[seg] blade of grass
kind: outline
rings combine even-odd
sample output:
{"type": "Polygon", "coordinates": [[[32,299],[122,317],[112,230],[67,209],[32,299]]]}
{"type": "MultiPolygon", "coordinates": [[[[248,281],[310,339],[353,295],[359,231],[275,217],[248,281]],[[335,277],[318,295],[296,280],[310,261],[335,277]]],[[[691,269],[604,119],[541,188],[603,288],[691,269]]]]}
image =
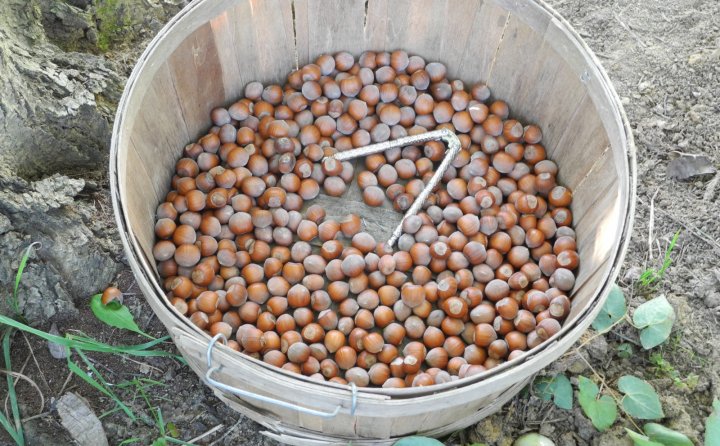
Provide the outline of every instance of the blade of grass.
{"type": "Polygon", "coordinates": [[[674,235],[665,253],[663,264],[659,272],[660,278],[663,278],[666,271],[672,262],[672,260],[670,256],[675,247],[680,234],[680,229],[674,235]]]}
{"type": "Polygon", "coordinates": [[[193,443],[191,443],[168,436],[163,437],[167,442],[171,443],[189,446],[197,446],[193,443]]]}
{"type": "Polygon", "coordinates": [[[103,419],[103,418],[111,415],[117,412],[122,410],[121,408],[117,407],[114,408],[109,410],[105,412],[98,416],[99,419],[103,419]]]}
{"type": "MultiPolygon", "coordinates": [[[[11,374],[7,374],[6,376],[8,387],[8,393],[10,400],[11,409],[14,420],[16,436],[14,439],[18,445],[25,445],[24,434],[21,422],[21,418],[18,405],[14,378],[11,374]]],[[[2,344],[5,368],[6,370],[11,371],[12,369],[10,354],[11,338],[14,330],[7,328],[4,335],[2,344]]]]}
{"type": "Polygon", "coordinates": [[[20,316],[19,302],[17,296],[19,285],[20,284],[23,272],[26,266],[33,247],[40,244],[39,242],[32,242],[26,249],[22,257],[16,274],[11,303],[16,316],[20,316]]]}
{"type": "Polygon", "coordinates": [[[111,390],[110,391],[111,386],[103,377],[101,373],[97,370],[87,356],[80,349],[75,349],[76,352],[80,357],[86,365],[91,372],[96,376],[99,382],[107,391],[107,393],[112,395],[112,397],[116,402],[125,412],[130,411],[130,417],[134,422],[136,418],[133,411],[121,401],[119,397],[111,390]]]}
{"type": "Polygon", "coordinates": [[[64,337],[56,336],[34,328],[6,316],[0,314],[0,325],[5,325],[16,328],[44,339],[71,348],[77,348],[88,351],[122,354],[126,354],[145,357],[171,357],[180,360],[180,356],[173,353],[160,350],[149,350],[153,347],[164,342],[169,340],[170,336],[165,336],[142,344],[132,345],[121,345],[115,346],[103,343],[90,338],[69,334],[64,337]]]}
{"type": "Polygon", "coordinates": [[[156,415],[156,422],[160,432],[161,436],[165,437],[166,435],[165,424],[163,418],[161,409],[159,407],[155,409],[156,415]]]}
{"type": "Polygon", "coordinates": [[[113,400],[117,406],[121,408],[132,421],[136,421],[137,418],[130,408],[125,405],[115,394],[98,382],[86,372],[68,356],[68,368],[74,373],[90,385],[113,400]]]}
{"type": "Polygon", "coordinates": [[[17,431],[14,429],[12,424],[4,414],[0,411],[0,424],[7,432],[11,437],[15,443],[19,445],[22,444],[21,440],[18,435],[17,431]]]}

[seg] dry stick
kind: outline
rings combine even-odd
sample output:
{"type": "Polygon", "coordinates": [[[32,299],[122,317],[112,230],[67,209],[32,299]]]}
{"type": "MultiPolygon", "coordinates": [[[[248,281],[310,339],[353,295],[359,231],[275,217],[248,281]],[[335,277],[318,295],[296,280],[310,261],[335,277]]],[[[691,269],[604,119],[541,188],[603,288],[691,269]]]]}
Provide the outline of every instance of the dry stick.
{"type": "Polygon", "coordinates": [[[159,368],[153,366],[145,362],[138,361],[126,356],[122,355],[121,355],[124,359],[128,360],[137,364],[138,365],[142,366],[144,365],[156,371],[161,374],[163,373],[163,370],[159,368]]]}
{"type": "Polygon", "coordinates": [[[45,412],[44,412],[25,418],[20,421],[23,423],[24,423],[28,422],[34,419],[43,417],[51,415],[51,412],[49,411],[45,412]]]}
{"type": "Polygon", "coordinates": [[[662,213],[675,222],[679,224],[698,238],[703,241],[712,246],[716,254],[720,254],[720,244],[714,240],[707,234],[679,220],[670,213],[658,207],[658,211],[662,213]]]}
{"type": "MultiPolygon", "coordinates": [[[[602,336],[610,332],[614,327],[627,319],[627,310],[626,314],[615,322],[609,327],[605,330],[601,332],[595,332],[597,333],[584,341],[577,347],[573,350],[565,353],[563,357],[569,356],[573,354],[579,354],[580,349],[598,337],[602,336]]],[[[636,344],[634,345],[640,345],[632,341],[630,341],[636,344]]]]}
{"type": "Polygon", "coordinates": [[[193,444],[202,439],[210,435],[223,428],[225,426],[222,424],[220,424],[202,434],[188,441],[189,443],[193,443],[193,444]]]}
{"type": "Polygon", "coordinates": [[[244,416],[240,416],[233,426],[231,426],[228,430],[227,429],[223,435],[211,443],[210,444],[209,446],[214,446],[218,444],[239,426],[243,420],[244,416]]]}
{"type": "Polygon", "coordinates": [[[47,381],[43,372],[43,370],[40,366],[34,354],[33,349],[25,333],[26,332],[21,332],[24,339],[28,347],[29,351],[36,366],[39,372],[41,377],[44,384],[50,391],[50,387],[47,381]]]}
{"type": "Polygon", "coordinates": [[[62,386],[58,395],[62,396],[63,393],[66,387],[69,383],[73,375],[73,374],[72,370],[68,375],[62,386]]]}
{"type": "Polygon", "coordinates": [[[628,25],[623,22],[617,14],[618,13],[613,13],[614,18],[615,18],[624,29],[633,36],[641,47],[646,48],[647,46],[640,38],[638,34],[633,31],[628,25]]]}
{"type": "Polygon", "coordinates": [[[654,216],[655,204],[654,206],[655,199],[659,192],[661,188],[658,188],[651,198],[650,203],[649,213],[648,234],[648,251],[650,260],[653,260],[652,245],[653,247],[654,220],[654,216]]]}
{"type": "MultiPolygon", "coordinates": [[[[9,418],[8,415],[9,414],[8,409],[8,404],[10,395],[9,391],[4,401],[4,412],[6,417],[9,418]]],[[[21,374],[23,373],[30,359],[30,356],[28,356],[22,366],[19,372],[21,374]]],[[[15,373],[11,370],[6,371],[9,372],[13,377],[12,373],[15,373]]],[[[15,386],[15,381],[13,381],[13,386],[15,386]]]]}
{"type": "Polygon", "coordinates": [[[28,376],[21,373],[5,370],[0,369],[0,373],[6,374],[25,381],[29,383],[37,392],[40,396],[41,404],[39,411],[39,414],[44,409],[45,403],[45,399],[43,394],[41,390],[37,384],[30,378],[28,376]]]}

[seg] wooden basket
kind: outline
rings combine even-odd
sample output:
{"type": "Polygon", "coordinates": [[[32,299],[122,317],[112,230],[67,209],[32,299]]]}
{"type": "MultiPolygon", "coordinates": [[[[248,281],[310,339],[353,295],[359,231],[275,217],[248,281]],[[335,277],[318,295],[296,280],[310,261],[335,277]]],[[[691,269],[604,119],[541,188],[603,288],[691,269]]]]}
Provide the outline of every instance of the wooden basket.
{"type": "MultiPolygon", "coordinates": [[[[290,444],[391,444],[396,437],[417,433],[436,437],[470,425],[499,409],[539,371],[564,353],[578,339],[598,313],[622,263],[632,225],[635,194],[635,162],[632,135],[616,93],[596,58],[564,19],[545,4],[524,0],[195,0],[176,16],[149,45],[130,76],[117,112],[110,159],[110,175],[116,219],[130,265],[144,294],[193,370],[208,383],[223,383],[229,387],[213,385],[216,394],[227,404],[266,427],[271,437],[290,444]],[[333,383],[318,383],[247,357],[218,344],[212,351],[212,377],[208,379],[208,336],[186,320],[166,301],[152,259],[154,212],[168,190],[170,175],[183,146],[208,130],[210,109],[236,101],[248,81],[281,82],[290,71],[323,53],[347,50],[358,56],[363,50],[402,50],[446,63],[450,76],[471,83],[482,81],[489,85],[495,97],[508,101],[513,117],[541,125],[548,154],[560,167],[559,182],[574,190],[573,212],[581,263],[575,289],[571,315],[560,333],[534,351],[478,376],[432,387],[404,389],[356,389],[333,383]]],[[[372,234],[387,234],[401,216],[387,211],[365,209],[352,188],[343,199],[349,209],[361,210],[372,234]]]]}

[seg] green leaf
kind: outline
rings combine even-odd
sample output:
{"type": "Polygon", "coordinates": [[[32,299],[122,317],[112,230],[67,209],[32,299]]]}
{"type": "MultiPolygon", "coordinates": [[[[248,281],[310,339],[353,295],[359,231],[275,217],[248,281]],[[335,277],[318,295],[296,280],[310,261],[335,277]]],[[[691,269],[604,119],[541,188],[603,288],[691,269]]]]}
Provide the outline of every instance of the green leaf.
{"type": "Polygon", "coordinates": [[[552,399],[555,405],[561,409],[570,410],[572,409],[572,403],[573,393],[570,381],[564,374],[558,374],[551,377],[542,377],[535,381],[534,388],[539,397],[546,401],[550,401],[552,399]]]}
{"type": "Polygon", "coordinates": [[[39,337],[48,341],[53,342],[71,348],[78,348],[84,351],[91,351],[118,354],[125,354],[146,357],[152,356],[163,357],[171,357],[185,364],[187,362],[179,355],[161,350],[152,350],[152,348],[170,339],[170,336],[164,336],[142,344],[132,345],[119,345],[115,346],[103,343],[89,337],[66,334],[65,337],[56,336],[34,328],[6,316],[0,314],[0,325],[6,325],[23,331],[39,337]]]}
{"type": "Polygon", "coordinates": [[[666,446],[693,446],[692,442],[688,437],[681,433],[656,423],[646,423],[643,428],[645,433],[650,440],[658,442],[666,446]]]}
{"type": "Polygon", "coordinates": [[[617,353],[618,357],[625,359],[627,359],[631,357],[633,353],[633,349],[632,344],[627,343],[623,343],[617,346],[617,353]]]}
{"type": "Polygon", "coordinates": [[[630,438],[632,439],[635,446],[664,446],[664,444],[653,441],[644,435],[637,433],[626,428],[625,430],[630,438]]]}
{"type": "Polygon", "coordinates": [[[720,400],[713,400],[713,411],[706,420],[705,429],[705,446],[720,446],[720,400]]]}
{"type": "Polygon", "coordinates": [[[168,435],[172,437],[177,438],[179,437],[179,432],[174,422],[168,422],[166,426],[166,428],[168,435]]]}
{"type": "Polygon", "coordinates": [[[615,284],[614,284],[600,312],[592,324],[592,328],[601,333],[607,331],[624,317],[627,311],[626,300],[622,290],[615,284]]]}
{"type": "Polygon", "coordinates": [[[614,400],[608,395],[602,395],[598,400],[599,387],[587,377],[579,376],[579,389],[578,400],[583,411],[590,419],[595,428],[601,431],[608,429],[615,421],[617,417],[617,406],[614,400]]]}
{"type": "MultiPolygon", "coordinates": [[[[10,426],[12,422],[3,416],[2,423],[3,426],[13,439],[18,446],[25,446],[24,434],[15,387],[14,377],[10,373],[6,373],[6,378],[12,416],[14,423],[14,428],[10,426]]],[[[12,367],[10,354],[12,337],[14,330],[8,327],[5,331],[2,341],[2,346],[5,370],[11,371],[12,367]]]]}
{"type": "Polygon", "coordinates": [[[532,432],[523,435],[516,439],[512,446],[555,446],[555,444],[552,440],[545,436],[537,433],[532,432]]]}
{"type": "Polygon", "coordinates": [[[618,380],[618,387],[621,392],[625,394],[622,400],[622,405],[624,410],[627,414],[640,419],[658,419],[664,417],[664,415],[658,395],[650,384],[643,380],[630,375],[625,375],[618,380]]]}
{"type": "Polygon", "coordinates": [[[26,249],[22,256],[16,275],[13,290],[11,302],[16,316],[20,315],[19,303],[18,298],[18,291],[21,280],[24,270],[26,266],[32,250],[36,246],[41,244],[38,242],[32,242],[26,249]]]}
{"type": "Polygon", "coordinates": [[[116,301],[113,301],[103,306],[101,299],[101,294],[97,294],[91,297],[90,306],[92,311],[97,318],[108,325],[118,328],[129,330],[150,338],[154,338],[141,330],[136,324],[132,315],[129,311],[127,307],[116,301]]]}
{"type": "Polygon", "coordinates": [[[635,311],[633,315],[633,323],[640,331],[640,338],[643,348],[650,349],[663,343],[669,337],[675,318],[675,313],[673,308],[667,300],[665,296],[661,295],[640,305],[635,311]]]}
{"type": "Polygon", "coordinates": [[[443,443],[435,439],[426,437],[416,436],[412,436],[403,438],[396,442],[393,446],[443,446],[443,443]]]}

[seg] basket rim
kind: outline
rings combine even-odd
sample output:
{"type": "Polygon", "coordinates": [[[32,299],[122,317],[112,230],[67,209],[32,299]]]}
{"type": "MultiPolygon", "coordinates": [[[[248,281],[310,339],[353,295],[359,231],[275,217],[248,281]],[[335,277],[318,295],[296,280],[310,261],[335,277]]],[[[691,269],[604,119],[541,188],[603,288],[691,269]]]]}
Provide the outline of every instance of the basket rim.
{"type": "MultiPolygon", "coordinates": [[[[587,319],[597,316],[618,275],[627,251],[634,222],[637,188],[636,148],[630,124],[619,97],[607,73],[595,54],[568,21],[543,0],[520,0],[513,6],[518,9],[517,3],[534,4],[540,7],[565,33],[569,40],[587,59],[588,67],[598,79],[613,108],[613,117],[619,120],[619,126],[623,131],[620,136],[625,150],[622,179],[627,199],[622,203],[624,215],[618,228],[618,235],[611,251],[613,260],[612,265],[605,273],[600,286],[593,294],[591,300],[582,312],[569,324],[564,325],[557,334],[526,354],[480,374],[459,380],[427,387],[398,389],[366,388],[359,389],[358,394],[383,395],[395,399],[406,399],[426,396],[440,392],[446,393],[455,390],[465,390],[470,386],[491,379],[505,376],[522,364],[543,362],[538,360],[549,348],[564,339],[573,338],[573,344],[589,326],[587,319]]],[[[216,0],[193,0],[167,23],[152,40],[136,63],[128,79],[117,107],[110,148],[109,171],[111,197],[116,224],[128,261],[143,273],[142,279],[155,291],[151,297],[157,299],[166,310],[171,313],[185,333],[208,343],[211,337],[195,326],[169,304],[155,275],[149,273],[148,260],[136,240],[127,217],[119,187],[118,164],[122,127],[127,109],[127,104],[135,91],[137,80],[168,32],[197,9],[216,0]]],[[[272,373],[277,374],[312,388],[332,388],[348,390],[350,386],[329,382],[320,382],[278,368],[222,346],[218,347],[233,353],[238,361],[248,361],[262,366],[272,373]]],[[[512,10],[513,5],[506,5],[504,0],[493,0],[505,9],[512,10]]],[[[534,372],[540,371],[544,365],[534,372]]]]}

